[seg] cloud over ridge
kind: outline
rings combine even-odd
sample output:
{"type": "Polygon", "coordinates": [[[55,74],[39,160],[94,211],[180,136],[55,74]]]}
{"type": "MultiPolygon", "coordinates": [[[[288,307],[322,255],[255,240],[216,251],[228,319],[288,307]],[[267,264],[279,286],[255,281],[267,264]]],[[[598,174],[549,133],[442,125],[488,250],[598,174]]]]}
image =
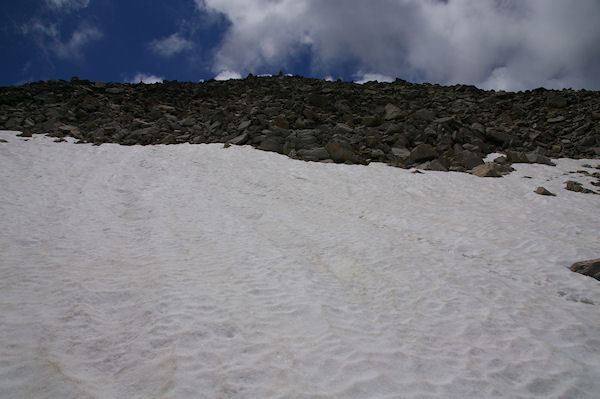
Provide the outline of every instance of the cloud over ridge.
{"type": "Polygon", "coordinates": [[[485,88],[517,90],[539,87],[560,88],[564,87],[600,89],[600,23],[600,3],[596,0],[530,0],[526,2],[515,0],[375,0],[368,2],[357,0],[254,0],[195,0],[199,9],[225,15],[231,23],[215,55],[213,69],[215,73],[227,70],[243,74],[270,71],[304,60],[310,64],[311,74],[319,76],[334,75],[341,65],[352,65],[354,80],[364,80],[368,74],[447,84],[470,83],[485,88]]]}

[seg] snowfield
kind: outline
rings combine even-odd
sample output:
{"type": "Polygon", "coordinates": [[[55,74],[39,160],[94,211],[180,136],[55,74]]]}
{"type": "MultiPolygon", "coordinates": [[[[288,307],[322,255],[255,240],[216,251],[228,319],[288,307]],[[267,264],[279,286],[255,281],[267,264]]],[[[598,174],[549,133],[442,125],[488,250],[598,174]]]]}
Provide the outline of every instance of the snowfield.
{"type": "Polygon", "coordinates": [[[568,173],[600,165],[600,160],[558,160],[558,166],[518,164],[516,172],[497,180],[458,173],[426,172],[422,174],[374,163],[368,166],[309,163],[245,147],[215,145],[127,146],[57,143],[42,135],[26,140],[4,130],[0,136],[0,200],[0,398],[600,398],[600,281],[568,271],[573,262],[600,257],[600,196],[565,191],[565,180],[577,180],[594,189],[584,175],[568,173]],[[539,196],[532,191],[542,185],[558,197],[539,196]]]}

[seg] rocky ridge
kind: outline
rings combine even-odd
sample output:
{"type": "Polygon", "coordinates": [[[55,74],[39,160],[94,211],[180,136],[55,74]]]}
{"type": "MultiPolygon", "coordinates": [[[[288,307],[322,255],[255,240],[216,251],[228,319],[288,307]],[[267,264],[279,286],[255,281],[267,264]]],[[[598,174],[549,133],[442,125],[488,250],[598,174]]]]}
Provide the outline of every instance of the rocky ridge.
{"type": "Polygon", "coordinates": [[[371,82],[361,85],[350,82],[333,82],[279,74],[271,77],[249,76],[243,80],[211,81],[197,83],[170,81],[151,85],[95,82],[74,78],[70,81],[41,81],[20,86],[0,87],[0,129],[23,131],[23,135],[46,134],[59,138],[70,136],[93,144],[114,143],[133,145],[192,143],[225,143],[238,145],[249,144],[257,148],[309,161],[315,161],[365,164],[375,161],[406,168],[413,167],[435,170],[472,171],[481,176],[498,176],[510,171],[510,163],[521,162],[551,164],[550,157],[600,158],[600,91],[539,89],[522,92],[486,91],[467,85],[445,86],[411,83],[398,79],[392,83],[371,82]],[[492,151],[508,154],[492,164],[484,164],[483,158],[492,151]]]}

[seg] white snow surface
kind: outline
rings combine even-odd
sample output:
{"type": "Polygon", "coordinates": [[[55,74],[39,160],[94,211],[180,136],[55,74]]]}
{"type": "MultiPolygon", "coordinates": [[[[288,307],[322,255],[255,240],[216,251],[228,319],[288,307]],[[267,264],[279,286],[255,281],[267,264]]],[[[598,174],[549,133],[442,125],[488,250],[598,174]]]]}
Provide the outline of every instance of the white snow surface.
{"type": "Polygon", "coordinates": [[[422,174],[378,164],[366,166],[308,163],[246,147],[212,145],[132,146],[56,143],[45,135],[24,139],[3,130],[0,159],[0,398],[600,398],[600,282],[568,270],[572,262],[600,257],[600,196],[565,191],[563,182],[572,178],[589,184],[586,176],[572,172],[600,164],[600,160],[558,160],[558,166],[516,164],[517,171],[501,179],[482,178],[460,173],[426,172],[422,174]],[[532,192],[540,184],[558,195],[546,198],[532,192]]]}

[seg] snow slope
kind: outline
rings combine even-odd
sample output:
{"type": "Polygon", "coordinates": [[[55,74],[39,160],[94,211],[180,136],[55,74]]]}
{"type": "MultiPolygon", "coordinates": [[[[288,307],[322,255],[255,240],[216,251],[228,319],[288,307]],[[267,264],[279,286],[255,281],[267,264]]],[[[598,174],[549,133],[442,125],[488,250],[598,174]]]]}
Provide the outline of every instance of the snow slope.
{"type": "Polygon", "coordinates": [[[466,174],[433,172],[420,174],[379,164],[365,166],[307,163],[245,147],[223,148],[219,145],[133,146],[54,143],[49,137],[35,136],[27,141],[11,132],[0,132],[0,197],[0,398],[29,398],[585,398],[600,398],[600,282],[567,270],[574,261],[600,257],[600,196],[565,191],[563,181],[584,176],[569,173],[600,161],[559,160],[556,168],[540,165],[517,165],[518,170],[501,179],[483,179],[466,174]],[[532,193],[541,184],[559,196],[545,197],[532,193]]]}

